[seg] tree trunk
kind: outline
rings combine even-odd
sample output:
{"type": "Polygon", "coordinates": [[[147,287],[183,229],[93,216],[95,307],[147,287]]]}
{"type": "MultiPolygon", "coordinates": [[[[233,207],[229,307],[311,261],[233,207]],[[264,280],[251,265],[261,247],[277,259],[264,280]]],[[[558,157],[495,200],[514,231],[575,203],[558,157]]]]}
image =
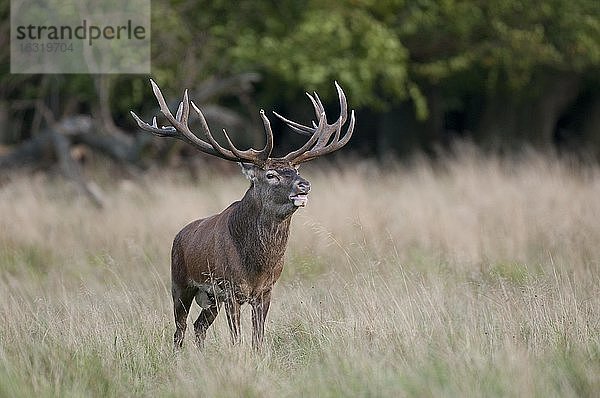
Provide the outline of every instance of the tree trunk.
{"type": "Polygon", "coordinates": [[[600,161],[600,95],[596,95],[592,100],[583,117],[583,122],[581,130],[582,143],[583,149],[600,161]]]}
{"type": "Polygon", "coordinates": [[[525,107],[520,113],[520,135],[525,138],[525,141],[531,144],[535,147],[542,148],[548,147],[554,143],[554,139],[557,123],[569,105],[576,99],[579,92],[580,81],[577,76],[556,75],[545,85],[540,98],[529,107],[525,107]]]}

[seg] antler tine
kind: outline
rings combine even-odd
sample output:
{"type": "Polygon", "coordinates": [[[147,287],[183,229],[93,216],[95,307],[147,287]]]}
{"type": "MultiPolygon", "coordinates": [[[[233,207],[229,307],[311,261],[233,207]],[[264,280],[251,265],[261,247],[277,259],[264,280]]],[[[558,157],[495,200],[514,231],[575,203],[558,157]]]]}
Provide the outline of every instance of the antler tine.
{"type": "MultiPolygon", "coordinates": [[[[202,130],[205,136],[213,149],[219,154],[218,156],[225,158],[229,160],[238,161],[242,161],[233,152],[222,147],[214,138],[211,133],[207,122],[201,110],[197,107],[193,101],[190,101],[192,107],[196,113],[199,119],[202,130]]],[[[227,134],[226,137],[228,139],[227,134]]]]}
{"type": "MultiPolygon", "coordinates": [[[[267,136],[265,147],[259,151],[252,149],[253,148],[243,151],[238,149],[233,143],[225,129],[223,129],[223,133],[232,153],[242,160],[251,161],[260,165],[264,164],[269,157],[273,147],[273,133],[269,122],[264,114],[264,110],[261,110],[261,115],[267,136]]],[[[204,117],[198,107],[192,102],[192,105],[197,113],[199,113],[203,127],[206,126],[204,129],[206,135],[209,140],[218,151],[228,151],[221,147],[214,139],[210,133],[204,117]]]]}
{"type": "Polygon", "coordinates": [[[167,126],[159,127],[157,125],[156,117],[154,117],[152,125],[144,121],[136,114],[132,111],[129,112],[135,120],[139,127],[143,130],[150,132],[155,135],[161,137],[167,137],[180,138],[186,142],[191,143],[187,138],[179,136],[175,128],[171,126],[167,126]]]}
{"type": "Polygon", "coordinates": [[[221,129],[224,135],[228,145],[230,149],[237,157],[241,158],[245,158],[246,156],[245,151],[242,151],[237,148],[233,143],[230,138],[225,129],[221,129]]]}
{"type": "Polygon", "coordinates": [[[354,128],[355,124],[355,114],[353,109],[351,115],[350,122],[347,130],[343,138],[339,139],[340,131],[341,129],[337,131],[336,138],[327,146],[321,149],[315,156],[321,156],[330,153],[339,149],[345,145],[350,139],[353,133],[354,128]]]}
{"type": "Polygon", "coordinates": [[[322,115],[325,115],[325,122],[327,125],[327,121],[324,108],[321,101],[316,92],[313,92],[313,96],[307,92],[306,95],[308,96],[312,103],[315,111],[315,114],[318,120],[322,115]]]}
{"type": "MultiPolygon", "coordinates": [[[[340,136],[342,127],[346,121],[347,117],[347,104],[346,97],[343,91],[339,85],[336,80],[334,83],[336,87],[340,104],[340,115],[334,124],[328,126],[328,132],[321,137],[318,141],[313,150],[322,149],[329,141],[333,132],[335,131],[335,135],[332,143],[338,141],[340,136]]],[[[320,102],[317,95],[317,100],[320,102]]]]}
{"type": "Polygon", "coordinates": [[[264,127],[266,134],[266,142],[265,146],[257,155],[260,159],[266,161],[269,157],[273,149],[274,143],[274,138],[273,133],[270,122],[266,115],[263,109],[260,110],[260,115],[263,122],[264,127]]]}
{"type": "MultiPolygon", "coordinates": [[[[145,122],[136,114],[131,110],[130,113],[137,123],[139,127],[143,130],[150,132],[154,135],[160,137],[177,138],[193,146],[196,145],[185,136],[180,134],[174,127],[170,126],[166,126],[158,127],[156,117],[153,117],[152,125],[145,122]]],[[[207,152],[212,151],[211,147],[207,145],[206,150],[207,152]]]]}
{"type": "Polygon", "coordinates": [[[183,109],[183,102],[180,102],[178,108],[175,119],[180,122],[181,120],[182,113],[183,109]]]}
{"type": "MultiPolygon", "coordinates": [[[[295,132],[302,135],[307,135],[309,136],[313,134],[318,124],[312,121],[312,127],[307,126],[293,121],[273,111],[273,114],[281,120],[291,128],[295,132]]],[[[310,100],[313,105],[317,119],[318,120],[325,111],[321,101],[316,92],[314,92],[314,98],[309,92],[304,93],[309,97],[310,100]]]]}
{"type": "Polygon", "coordinates": [[[180,123],[184,125],[184,126],[188,126],[190,104],[189,103],[188,91],[187,88],[184,92],[183,100],[181,103],[182,111],[179,119],[180,123]]]}
{"type": "Polygon", "coordinates": [[[340,104],[340,113],[341,125],[342,125],[346,122],[347,116],[347,100],[346,96],[344,92],[336,80],[334,83],[337,91],[340,104]]]}
{"type": "Polygon", "coordinates": [[[272,113],[290,127],[293,131],[302,135],[306,135],[308,136],[312,135],[316,127],[316,125],[312,128],[290,120],[274,111],[272,113]]]}

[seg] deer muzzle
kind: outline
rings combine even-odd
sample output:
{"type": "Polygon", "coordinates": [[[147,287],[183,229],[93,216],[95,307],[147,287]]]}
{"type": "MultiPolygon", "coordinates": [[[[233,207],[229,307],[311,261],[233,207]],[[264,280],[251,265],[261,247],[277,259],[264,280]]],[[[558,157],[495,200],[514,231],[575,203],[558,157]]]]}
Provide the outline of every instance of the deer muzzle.
{"type": "Polygon", "coordinates": [[[301,178],[294,183],[294,192],[288,197],[293,201],[294,205],[298,207],[303,207],[307,205],[308,199],[308,194],[310,190],[310,183],[302,178],[301,178]]]}

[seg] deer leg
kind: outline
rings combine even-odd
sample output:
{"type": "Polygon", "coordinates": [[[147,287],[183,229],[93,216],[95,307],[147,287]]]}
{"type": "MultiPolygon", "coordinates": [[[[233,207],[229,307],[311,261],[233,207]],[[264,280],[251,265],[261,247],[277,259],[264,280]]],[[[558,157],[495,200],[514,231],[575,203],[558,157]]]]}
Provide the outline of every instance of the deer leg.
{"type": "Polygon", "coordinates": [[[261,348],[264,336],[264,325],[269,308],[270,304],[271,293],[272,292],[268,291],[261,294],[261,295],[251,302],[252,308],[252,323],[253,327],[252,340],[252,344],[254,349],[258,350],[261,348]]]}
{"type": "Polygon", "coordinates": [[[225,302],[225,308],[227,316],[228,324],[230,330],[231,340],[233,345],[239,343],[240,337],[240,305],[234,297],[228,297],[225,302]]]}
{"type": "Polygon", "coordinates": [[[174,336],[174,348],[176,350],[182,347],[184,337],[187,324],[187,318],[189,311],[195,293],[192,289],[180,288],[174,286],[172,290],[174,309],[174,314],[176,330],[174,336]]]}
{"type": "Polygon", "coordinates": [[[221,303],[217,302],[214,306],[211,306],[202,310],[194,323],[194,327],[196,339],[196,343],[200,349],[204,346],[204,341],[206,337],[206,332],[209,327],[213,322],[218,314],[219,308],[221,303]]]}

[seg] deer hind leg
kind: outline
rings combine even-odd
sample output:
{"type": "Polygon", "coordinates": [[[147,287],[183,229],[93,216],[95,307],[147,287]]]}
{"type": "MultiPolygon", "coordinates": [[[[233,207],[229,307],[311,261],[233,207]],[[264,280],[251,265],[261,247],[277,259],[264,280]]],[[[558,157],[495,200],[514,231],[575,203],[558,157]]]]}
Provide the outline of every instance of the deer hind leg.
{"type": "Polygon", "coordinates": [[[196,343],[200,349],[204,346],[204,342],[206,335],[207,330],[213,322],[217,316],[221,303],[217,302],[214,304],[207,308],[202,309],[198,317],[194,323],[194,328],[196,340],[196,343]]]}
{"type": "Polygon", "coordinates": [[[176,350],[182,347],[184,337],[187,324],[187,318],[195,292],[193,289],[180,288],[174,285],[172,290],[174,309],[174,314],[176,330],[174,336],[174,347],[176,350]]]}
{"type": "Polygon", "coordinates": [[[239,343],[240,337],[240,305],[237,301],[235,297],[228,297],[225,301],[225,307],[231,339],[233,345],[239,343]]]}

